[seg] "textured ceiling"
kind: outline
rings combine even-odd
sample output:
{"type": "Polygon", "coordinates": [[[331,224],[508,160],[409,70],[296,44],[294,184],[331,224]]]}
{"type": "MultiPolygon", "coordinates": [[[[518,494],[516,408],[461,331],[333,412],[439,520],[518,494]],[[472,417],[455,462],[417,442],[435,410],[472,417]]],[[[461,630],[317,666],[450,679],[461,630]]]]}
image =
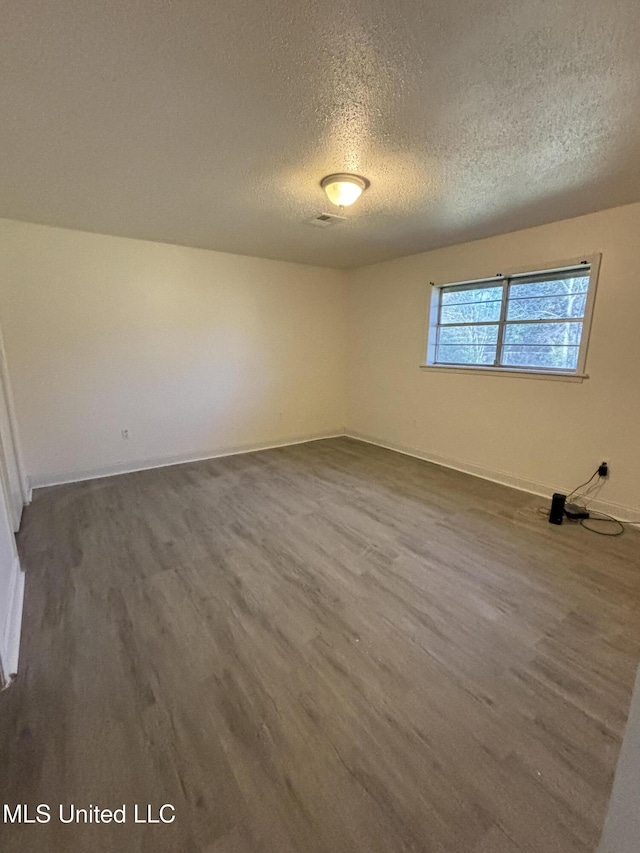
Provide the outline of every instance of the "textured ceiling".
{"type": "Polygon", "coordinates": [[[3,45],[0,57],[0,216],[79,229],[338,267],[351,267],[640,200],[640,11],[637,0],[341,0],[11,0],[0,2],[3,45]],[[323,230],[302,223],[317,212],[340,212],[326,201],[318,182],[326,173],[351,170],[369,177],[371,186],[342,224],[323,230]]]}

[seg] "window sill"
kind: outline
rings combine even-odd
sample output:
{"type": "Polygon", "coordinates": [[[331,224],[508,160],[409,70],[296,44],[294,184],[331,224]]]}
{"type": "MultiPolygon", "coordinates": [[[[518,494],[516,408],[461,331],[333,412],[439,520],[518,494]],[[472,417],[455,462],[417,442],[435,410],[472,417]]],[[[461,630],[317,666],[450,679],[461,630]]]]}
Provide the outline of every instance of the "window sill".
{"type": "Polygon", "coordinates": [[[589,378],[589,374],[565,373],[560,373],[537,370],[527,370],[498,367],[493,368],[454,365],[450,366],[444,365],[431,365],[421,364],[419,369],[427,371],[468,374],[493,375],[498,375],[516,378],[522,378],[580,383],[589,378]]]}

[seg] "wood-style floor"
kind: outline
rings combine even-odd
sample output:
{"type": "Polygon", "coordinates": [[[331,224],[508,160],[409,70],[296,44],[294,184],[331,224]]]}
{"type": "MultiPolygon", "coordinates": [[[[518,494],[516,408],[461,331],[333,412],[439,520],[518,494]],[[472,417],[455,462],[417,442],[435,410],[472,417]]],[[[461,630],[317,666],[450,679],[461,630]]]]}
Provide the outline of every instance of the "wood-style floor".
{"type": "Polygon", "coordinates": [[[0,696],[0,803],[51,804],[54,817],[48,825],[0,825],[2,852],[243,853],[582,853],[596,850],[640,654],[640,534],[605,539],[568,524],[555,528],[535,511],[541,499],[348,439],[332,440],[156,470],[39,491],[26,513],[19,543],[27,578],[21,673],[15,685],[0,696]],[[126,825],[60,825],[57,805],[110,808],[128,804],[126,825]],[[175,805],[176,822],[168,826],[133,824],[132,805],[175,805]]]}

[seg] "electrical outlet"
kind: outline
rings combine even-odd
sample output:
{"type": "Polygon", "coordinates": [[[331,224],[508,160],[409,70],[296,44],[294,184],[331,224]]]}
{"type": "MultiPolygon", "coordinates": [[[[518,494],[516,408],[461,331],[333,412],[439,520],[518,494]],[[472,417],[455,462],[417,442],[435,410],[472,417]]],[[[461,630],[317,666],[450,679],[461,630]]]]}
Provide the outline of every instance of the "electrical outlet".
{"type": "Polygon", "coordinates": [[[598,475],[601,477],[609,477],[609,466],[607,462],[603,461],[598,468],[598,475]]]}
{"type": "Polygon", "coordinates": [[[122,429],[121,432],[121,436],[123,440],[128,440],[129,438],[129,430],[127,429],[122,429]]]}

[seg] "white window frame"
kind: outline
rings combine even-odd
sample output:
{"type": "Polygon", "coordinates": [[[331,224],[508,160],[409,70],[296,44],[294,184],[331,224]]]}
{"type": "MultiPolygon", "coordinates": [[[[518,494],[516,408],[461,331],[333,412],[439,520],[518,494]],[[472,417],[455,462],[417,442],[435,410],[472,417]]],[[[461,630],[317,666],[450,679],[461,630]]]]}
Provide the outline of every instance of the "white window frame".
{"type": "MultiPolygon", "coordinates": [[[[437,284],[430,282],[431,290],[427,320],[425,361],[420,365],[423,370],[462,373],[478,373],[488,375],[500,375],[581,382],[589,377],[585,370],[601,259],[600,253],[574,259],[558,262],[533,269],[531,267],[514,269],[487,277],[437,284]],[[554,273],[564,273],[584,267],[589,268],[589,283],[583,321],[583,327],[576,369],[569,370],[535,367],[530,368],[495,365],[474,365],[435,363],[438,322],[441,294],[444,289],[454,287],[461,289],[465,287],[494,286],[499,283],[504,285],[503,304],[506,300],[508,282],[537,275],[550,275],[554,273]]],[[[504,317],[501,316],[500,333],[504,327],[504,317]]]]}

